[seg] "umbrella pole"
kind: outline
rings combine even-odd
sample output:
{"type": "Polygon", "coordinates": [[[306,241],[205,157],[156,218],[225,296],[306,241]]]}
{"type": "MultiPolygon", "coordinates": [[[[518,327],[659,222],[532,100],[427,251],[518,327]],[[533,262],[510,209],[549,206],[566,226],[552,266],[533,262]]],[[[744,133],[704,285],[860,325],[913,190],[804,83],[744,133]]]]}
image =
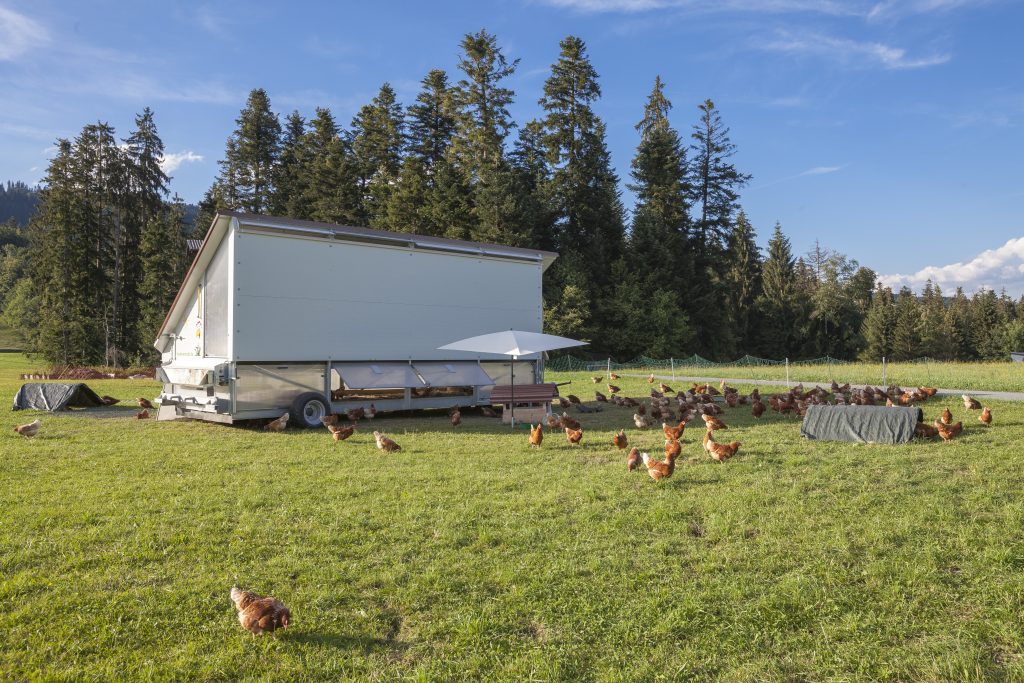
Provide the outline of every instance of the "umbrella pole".
{"type": "Polygon", "coordinates": [[[511,396],[511,415],[510,422],[513,429],[515,428],[514,407],[515,404],[514,399],[514,364],[518,356],[513,355],[513,359],[510,367],[511,369],[511,386],[510,390],[511,396]]]}

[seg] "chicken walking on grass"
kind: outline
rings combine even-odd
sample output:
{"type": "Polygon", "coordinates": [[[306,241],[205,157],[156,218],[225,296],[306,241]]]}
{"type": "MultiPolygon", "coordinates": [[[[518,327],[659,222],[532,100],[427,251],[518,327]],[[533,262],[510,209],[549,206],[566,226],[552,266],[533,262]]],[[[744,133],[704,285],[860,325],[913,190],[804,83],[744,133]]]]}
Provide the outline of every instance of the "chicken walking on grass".
{"type": "Polygon", "coordinates": [[[647,469],[649,476],[655,481],[659,481],[663,479],[670,478],[674,472],[675,466],[675,457],[667,457],[665,461],[659,461],[650,457],[648,453],[645,452],[641,454],[643,462],[647,469]]]}
{"type": "Polygon", "coordinates": [[[135,418],[140,420],[149,419],[150,415],[149,410],[143,410],[136,413],[135,418]]]}
{"type": "Polygon", "coordinates": [[[710,457],[720,463],[734,456],[741,446],[741,442],[719,443],[714,441],[712,429],[706,432],[703,442],[705,450],[709,453],[710,457]]]}
{"type": "Polygon", "coordinates": [[[987,426],[990,426],[992,421],[992,415],[991,411],[989,407],[984,407],[982,412],[978,419],[981,423],[987,426]]]}
{"type": "Polygon", "coordinates": [[[965,394],[961,396],[965,409],[970,410],[977,410],[982,408],[981,403],[977,400],[965,394]]]}
{"type": "Polygon", "coordinates": [[[37,419],[30,423],[14,427],[14,431],[24,437],[29,438],[33,437],[37,434],[42,423],[40,419],[37,419]]]}
{"type": "Polygon", "coordinates": [[[451,410],[449,414],[451,425],[454,427],[458,427],[461,423],[461,411],[456,407],[451,410]]]}
{"type": "Polygon", "coordinates": [[[580,445],[580,442],[583,436],[583,429],[572,429],[566,426],[565,432],[567,440],[570,445],[580,445]]]}
{"type": "Polygon", "coordinates": [[[143,409],[153,409],[154,407],[153,403],[147,399],[143,397],[138,397],[136,400],[139,407],[143,409]]]}
{"type": "Polygon", "coordinates": [[[707,430],[712,431],[719,430],[728,428],[726,424],[716,417],[712,415],[705,414],[701,416],[705,423],[707,430]]]}
{"type": "Polygon", "coordinates": [[[543,440],[543,425],[539,422],[535,427],[531,426],[531,431],[529,441],[531,447],[541,447],[543,440]]]}
{"type": "Polygon", "coordinates": [[[626,434],[624,430],[620,430],[619,432],[612,436],[612,444],[620,450],[622,450],[628,447],[628,440],[626,434]]]}
{"type": "Polygon", "coordinates": [[[276,432],[281,432],[286,428],[290,414],[286,412],[279,418],[268,423],[264,428],[265,431],[276,432]]]}
{"type": "Polygon", "coordinates": [[[393,440],[378,431],[374,431],[373,433],[378,449],[390,453],[401,451],[401,447],[393,440]]]}
{"type": "Polygon", "coordinates": [[[636,469],[641,461],[640,450],[634,446],[630,451],[627,457],[627,470],[631,472],[636,469]]]}
{"type": "Polygon", "coordinates": [[[948,425],[952,423],[953,417],[951,412],[947,406],[943,411],[940,420],[942,423],[948,425]]]}
{"type": "Polygon", "coordinates": [[[937,420],[934,424],[935,428],[938,430],[938,434],[944,442],[948,442],[960,434],[964,428],[961,420],[953,424],[947,425],[937,420]]]}
{"type": "Polygon", "coordinates": [[[332,424],[327,426],[328,430],[331,432],[333,440],[337,442],[345,440],[352,436],[355,430],[355,425],[351,425],[347,427],[343,427],[332,424]]]}
{"type": "Polygon", "coordinates": [[[239,621],[243,628],[255,635],[287,628],[291,620],[290,610],[279,600],[270,596],[264,597],[250,591],[243,591],[236,585],[230,590],[230,597],[236,608],[239,621]]]}

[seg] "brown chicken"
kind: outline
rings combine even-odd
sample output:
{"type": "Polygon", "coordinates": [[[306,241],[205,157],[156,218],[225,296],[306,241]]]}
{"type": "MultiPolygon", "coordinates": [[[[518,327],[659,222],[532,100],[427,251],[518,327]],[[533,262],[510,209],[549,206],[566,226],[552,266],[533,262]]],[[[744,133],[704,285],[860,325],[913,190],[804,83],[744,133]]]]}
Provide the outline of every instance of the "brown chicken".
{"type": "Polygon", "coordinates": [[[461,413],[459,409],[455,407],[450,413],[450,421],[452,426],[455,427],[459,426],[461,423],[461,413]]]}
{"type": "Polygon", "coordinates": [[[663,394],[676,393],[673,388],[663,383],[659,383],[659,391],[663,394]]]}
{"type": "Polygon", "coordinates": [[[675,465],[675,458],[668,458],[664,461],[659,461],[652,458],[646,452],[641,454],[642,460],[647,468],[649,476],[655,481],[671,477],[674,471],[675,465]]]}
{"type": "Polygon", "coordinates": [[[286,412],[279,418],[270,422],[264,426],[264,431],[278,432],[282,431],[286,428],[289,417],[289,413],[286,412]]]}
{"type": "Polygon", "coordinates": [[[239,621],[243,628],[255,635],[260,635],[265,632],[273,632],[278,629],[283,629],[289,627],[291,616],[290,610],[280,601],[272,597],[262,597],[253,592],[240,590],[236,585],[231,589],[230,596],[237,610],[239,621]]]}
{"type": "Polygon", "coordinates": [[[600,383],[603,379],[603,376],[592,376],[591,378],[592,382],[596,384],[600,383]]]}
{"type": "Polygon", "coordinates": [[[630,450],[627,459],[627,468],[630,472],[636,469],[641,461],[641,457],[638,448],[634,447],[630,450]]]}
{"type": "Polygon", "coordinates": [[[578,396],[577,396],[573,394],[568,394],[567,398],[570,402],[571,403],[576,404],[578,405],[582,403],[578,396]]]}
{"type": "Polygon", "coordinates": [[[41,419],[37,419],[30,423],[14,427],[14,431],[26,438],[34,437],[38,432],[41,425],[41,419]]]}
{"type": "Polygon", "coordinates": [[[649,384],[654,382],[655,381],[655,377],[653,373],[647,377],[647,381],[649,384]]]}
{"type": "Polygon", "coordinates": [[[583,429],[572,429],[567,426],[564,430],[569,444],[574,445],[579,445],[583,435],[583,429]]]}
{"type": "Polygon", "coordinates": [[[612,394],[617,394],[620,390],[621,392],[621,388],[615,385],[609,384],[607,384],[607,390],[612,394]]]}
{"type": "Polygon", "coordinates": [[[635,425],[639,429],[648,429],[651,425],[651,421],[647,416],[635,413],[633,417],[635,425]]]}
{"type": "Polygon", "coordinates": [[[378,449],[390,453],[401,451],[401,447],[393,440],[385,436],[380,431],[374,431],[373,433],[378,449]]]}
{"type": "Polygon", "coordinates": [[[664,450],[666,458],[670,458],[673,460],[679,456],[681,452],[681,445],[679,441],[674,439],[666,439],[664,450]]]}
{"type": "Polygon", "coordinates": [[[147,409],[153,409],[154,405],[147,399],[139,396],[136,400],[140,408],[147,409]]]}
{"type": "Polygon", "coordinates": [[[562,427],[561,421],[559,417],[552,414],[547,416],[547,424],[549,428],[554,429],[561,429],[562,427]]]}
{"type": "Polygon", "coordinates": [[[932,387],[922,386],[918,388],[920,392],[928,397],[933,397],[937,394],[937,389],[932,387]]]}
{"type": "Polygon", "coordinates": [[[122,400],[106,395],[100,397],[101,403],[106,406],[114,405],[120,402],[122,400]]]}
{"type": "Polygon", "coordinates": [[[612,381],[617,380],[621,377],[617,374],[615,373],[609,373],[609,377],[612,381]]]}
{"type": "Polygon", "coordinates": [[[543,437],[543,425],[539,422],[535,427],[531,426],[529,441],[530,447],[539,447],[542,445],[543,437]]]}
{"type": "Polygon", "coordinates": [[[981,405],[979,401],[973,398],[968,395],[964,394],[962,398],[965,409],[974,410],[981,409],[981,405]]]}
{"type": "Polygon", "coordinates": [[[948,425],[944,424],[937,420],[934,425],[938,431],[938,434],[944,442],[947,442],[961,433],[963,429],[963,425],[962,422],[958,422],[948,425]]]}
{"type": "Polygon", "coordinates": [[[706,427],[709,431],[713,431],[723,429],[728,429],[727,425],[715,416],[713,415],[703,414],[702,418],[705,423],[706,427]]]}
{"type": "Polygon", "coordinates": [[[679,440],[683,434],[686,426],[686,421],[681,421],[674,427],[663,422],[662,425],[663,433],[667,439],[679,440]]]}
{"type": "Polygon", "coordinates": [[[563,412],[562,417],[561,415],[560,423],[563,428],[569,428],[575,430],[581,429],[581,424],[574,418],[563,412]]]}
{"type": "Polygon", "coordinates": [[[741,446],[741,442],[732,442],[728,444],[715,442],[712,431],[708,429],[703,440],[705,450],[709,453],[710,457],[720,463],[734,456],[741,446]]]}
{"type": "Polygon", "coordinates": [[[321,423],[326,427],[336,426],[338,423],[338,415],[330,415],[324,416],[320,418],[321,423]]]}
{"type": "Polygon", "coordinates": [[[752,406],[752,414],[754,418],[760,418],[763,414],[765,410],[765,404],[759,400],[755,400],[752,406]]]}
{"type": "Polygon", "coordinates": [[[942,423],[947,425],[952,423],[953,416],[951,412],[948,407],[943,410],[940,420],[942,423]]]}
{"type": "Polygon", "coordinates": [[[612,440],[614,446],[621,450],[628,447],[628,440],[626,434],[624,430],[620,430],[617,434],[613,435],[612,440]]]}
{"type": "Polygon", "coordinates": [[[352,436],[355,430],[355,424],[347,427],[342,427],[335,425],[328,425],[328,429],[331,433],[334,441],[342,441],[352,436]]]}
{"type": "Polygon", "coordinates": [[[143,410],[136,413],[135,419],[149,419],[150,415],[148,410],[143,410]]]}
{"type": "Polygon", "coordinates": [[[915,427],[914,434],[915,438],[933,438],[938,436],[938,429],[935,427],[922,422],[918,422],[915,427]]]}
{"type": "Polygon", "coordinates": [[[992,414],[990,408],[984,407],[982,412],[978,419],[981,423],[987,426],[991,424],[992,420],[992,414]]]}
{"type": "Polygon", "coordinates": [[[601,402],[607,402],[608,400],[606,396],[600,392],[599,391],[595,391],[595,397],[596,401],[601,402]]]}
{"type": "Polygon", "coordinates": [[[349,421],[355,422],[366,417],[366,411],[361,407],[357,408],[349,409],[346,412],[346,416],[349,421]]]}

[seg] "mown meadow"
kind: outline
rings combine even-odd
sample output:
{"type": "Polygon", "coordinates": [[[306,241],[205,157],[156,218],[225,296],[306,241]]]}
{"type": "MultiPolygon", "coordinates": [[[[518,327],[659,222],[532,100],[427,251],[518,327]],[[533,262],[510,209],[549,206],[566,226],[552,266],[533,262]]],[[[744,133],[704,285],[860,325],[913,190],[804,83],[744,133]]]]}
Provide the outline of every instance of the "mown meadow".
{"type": "MultiPolygon", "coordinates": [[[[445,415],[380,416],[345,443],[333,443],[325,430],[265,433],[255,429],[201,423],[136,421],[129,407],[43,417],[40,436],[23,440],[10,427],[36,415],[9,412],[0,441],[0,674],[3,680],[178,679],[209,680],[537,680],[692,681],[1018,680],[1024,677],[1024,404],[993,403],[994,425],[986,429],[955,400],[934,399],[922,406],[930,420],[947,404],[968,426],[959,440],[892,446],[814,443],[799,438],[799,422],[773,414],[754,421],[746,407],[727,411],[728,436],[744,443],[737,457],[720,466],[701,452],[698,429],[686,432],[676,476],[657,485],[641,472],[630,473],[609,438],[620,427],[643,449],[662,450],[660,432],[633,429],[630,410],[613,407],[579,418],[586,432],[579,449],[550,432],[540,450],[529,449],[526,432],[467,412],[462,427],[452,429],[445,415]],[[236,575],[240,585],[281,598],[293,610],[293,626],[275,636],[252,637],[239,627],[227,595],[236,575]],[[384,456],[374,448],[371,430],[380,428],[403,446],[402,452],[384,456]]],[[[10,402],[31,362],[16,354],[0,354],[0,400],[10,402]]],[[[157,395],[152,381],[113,380],[89,383],[99,392],[127,398],[157,395]]],[[[549,375],[585,400],[594,398],[588,372],[549,375]]],[[[616,381],[627,395],[645,396],[650,387],[638,377],[616,381]]]]}

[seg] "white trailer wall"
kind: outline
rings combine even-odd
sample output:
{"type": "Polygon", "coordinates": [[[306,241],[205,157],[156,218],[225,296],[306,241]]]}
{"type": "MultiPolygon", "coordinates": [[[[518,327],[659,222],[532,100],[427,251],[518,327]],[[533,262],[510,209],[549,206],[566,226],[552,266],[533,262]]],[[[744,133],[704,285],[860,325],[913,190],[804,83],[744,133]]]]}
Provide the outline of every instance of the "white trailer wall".
{"type": "Polygon", "coordinates": [[[542,331],[542,264],[342,241],[335,241],[247,231],[244,225],[234,234],[234,307],[233,361],[403,360],[474,359],[477,354],[436,350],[440,346],[463,338],[511,328],[538,332],[542,331]]]}

